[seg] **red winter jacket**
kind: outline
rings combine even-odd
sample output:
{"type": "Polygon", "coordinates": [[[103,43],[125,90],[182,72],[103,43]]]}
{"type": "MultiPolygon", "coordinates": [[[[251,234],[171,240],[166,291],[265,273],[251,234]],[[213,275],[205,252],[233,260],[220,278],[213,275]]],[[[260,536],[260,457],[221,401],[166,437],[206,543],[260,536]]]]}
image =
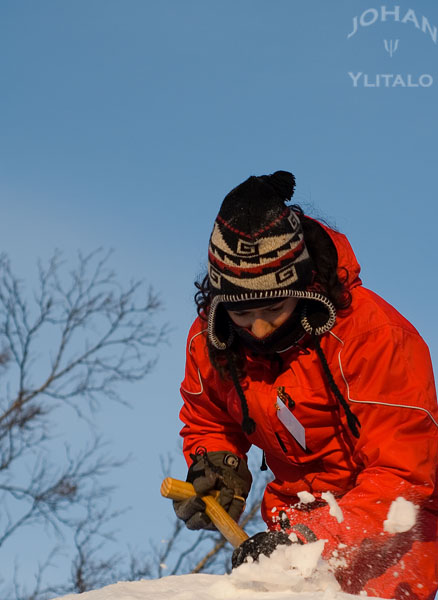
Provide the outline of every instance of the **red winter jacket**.
{"type": "Polygon", "coordinates": [[[433,598],[438,587],[437,544],[438,505],[437,476],[438,448],[438,412],[432,367],[426,345],[413,326],[385,301],[361,285],[358,264],[345,235],[326,229],[337,247],[339,265],[348,269],[352,303],[349,309],[338,315],[335,326],[319,340],[335,381],[361,425],[359,440],[351,434],[342,408],[334,397],[315,351],[309,345],[283,353],[283,368],[260,357],[247,355],[246,376],[242,383],[250,414],[256,423],[255,433],[248,436],[243,433],[241,405],[233,384],[220,378],[209,362],[206,344],[206,323],[198,318],[191,328],[188,339],[186,372],[181,391],[184,401],[180,416],[185,424],[181,432],[187,463],[192,463],[189,454],[201,446],[210,451],[227,450],[244,457],[252,443],[265,451],[267,463],[275,478],[266,488],[261,513],[270,529],[279,529],[278,516],[283,510],[290,523],[288,529],[303,537],[309,529],[320,539],[327,540],[323,555],[332,565],[344,591],[356,594],[364,588],[369,595],[400,599],[433,598]],[[403,533],[386,533],[383,526],[391,503],[400,496],[419,507],[415,528],[403,533]],[[278,418],[276,404],[278,387],[283,387],[295,403],[293,414],[305,428],[307,451],[303,450],[278,418]],[[334,495],[344,516],[340,524],[320,494],[329,491],[334,495]],[[317,499],[309,504],[301,503],[296,493],[308,491],[317,499]]]}

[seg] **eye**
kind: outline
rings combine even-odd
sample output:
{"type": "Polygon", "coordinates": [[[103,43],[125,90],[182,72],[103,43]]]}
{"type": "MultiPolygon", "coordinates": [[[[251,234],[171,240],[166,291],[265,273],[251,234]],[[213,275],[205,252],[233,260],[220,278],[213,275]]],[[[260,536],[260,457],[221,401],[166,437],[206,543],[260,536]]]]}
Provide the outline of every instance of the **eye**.
{"type": "Polygon", "coordinates": [[[268,307],[266,310],[273,313],[282,311],[284,307],[285,302],[281,302],[281,303],[276,304],[271,307],[268,307]]]}
{"type": "Polygon", "coordinates": [[[248,313],[248,311],[229,311],[229,312],[231,316],[240,317],[246,316],[248,313]]]}
{"type": "Polygon", "coordinates": [[[283,309],[283,304],[279,305],[278,305],[268,308],[267,310],[270,312],[278,312],[283,309]]]}

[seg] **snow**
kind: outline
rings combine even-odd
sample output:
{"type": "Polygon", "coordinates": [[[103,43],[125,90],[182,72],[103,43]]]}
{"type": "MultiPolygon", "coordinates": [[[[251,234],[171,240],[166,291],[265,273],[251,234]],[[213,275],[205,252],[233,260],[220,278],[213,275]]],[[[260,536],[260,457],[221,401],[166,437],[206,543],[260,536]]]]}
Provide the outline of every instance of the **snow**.
{"type": "Polygon", "coordinates": [[[304,546],[296,544],[278,547],[270,557],[261,556],[258,563],[244,563],[229,575],[215,575],[195,574],[165,577],[157,580],[146,580],[135,582],[122,582],[82,594],[64,596],[62,600],[231,600],[346,600],[358,597],[341,592],[340,587],[330,570],[328,564],[320,558],[325,542],[321,540],[304,546]]]}
{"type": "Polygon", "coordinates": [[[190,575],[171,576],[156,580],[145,580],[137,582],[120,582],[95,591],[87,592],[80,595],[74,595],[64,596],[62,600],[203,600],[338,600],[359,599],[359,597],[339,592],[312,592],[276,591],[270,592],[256,591],[252,588],[239,589],[231,585],[226,575],[209,575],[198,574],[190,575]]]}
{"type": "Polygon", "coordinates": [[[408,531],[415,525],[418,509],[418,507],[411,502],[399,496],[395,501],[393,501],[388,512],[387,519],[383,524],[384,531],[391,533],[400,533],[408,531]]]}
{"type": "MultiPolygon", "coordinates": [[[[323,561],[321,555],[324,545],[324,539],[304,545],[279,546],[270,557],[261,556],[257,563],[251,561],[243,564],[230,574],[218,575],[194,574],[165,577],[161,579],[132,582],[120,582],[103,588],[78,595],[74,594],[63,596],[61,600],[146,600],[229,600],[347,600],[359,597],[343,593],[331,570],[342,564],[343,559],[336,559],[337,551],[329,562],[323,561]]],[[[415,525],[418,507],[399,496],[391,505],[383,525],[384,530],[390,534],[407,531],[415,525]]],[[[321,495],[330,507],[330,513],[340,524],[343,520],[343,514],[332,493],[326,492],[321,495]]],[[[307,503],[314,501],[313,496],[307,492],[299,492],[300,502],[307,503]]],[[[338,548],[344,547],[341,543],[338,548]]]]}
{"type": "Polygon", "coordinates": [[[301,503],[306,504],[307,504],[311,503],[315,501],[315,496],[309,492],[305,491],[302,491],[297,493],[297,495],[301,503]]]}
{"type": "Polygon", "coordinates": [[[337,519],[338,523],[342,523],[344,519],[342,511],[335,499],[335,498],[331,492],[323,492],[320,497],[328,503],[330,508],[329,513],[331,515],[337,519]]]}

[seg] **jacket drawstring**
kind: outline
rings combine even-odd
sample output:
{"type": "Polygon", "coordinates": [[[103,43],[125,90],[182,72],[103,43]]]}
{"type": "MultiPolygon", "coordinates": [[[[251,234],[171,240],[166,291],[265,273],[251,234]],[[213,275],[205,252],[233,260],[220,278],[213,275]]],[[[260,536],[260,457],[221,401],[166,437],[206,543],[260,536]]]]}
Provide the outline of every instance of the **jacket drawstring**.
{"type": "MultiPolygon", "coordinates": [[[[356,415],[352,412],[350,407],[338,387],[331,372],[326,358],[320,345],[320,338],[312,332],[311,336],[314,343],[315,349],[330,387],[335,397],[343,408],[346,416],[348,425],[353,435],[357,438],[359,437],[360,422],[356,415]]],[[[254,420],[250,417],[247,400],[239,380],[234,358],[230,352],[226,352],[227,361],[229,366],[229,371],[234,385],[240,400],[243,418],[242,423],[242,428],[245,434],[250,435],[255,432],[256,426],[254,420]]],[[[265,461],[263,457],[261,470],[264,470],[265,461]]]]}

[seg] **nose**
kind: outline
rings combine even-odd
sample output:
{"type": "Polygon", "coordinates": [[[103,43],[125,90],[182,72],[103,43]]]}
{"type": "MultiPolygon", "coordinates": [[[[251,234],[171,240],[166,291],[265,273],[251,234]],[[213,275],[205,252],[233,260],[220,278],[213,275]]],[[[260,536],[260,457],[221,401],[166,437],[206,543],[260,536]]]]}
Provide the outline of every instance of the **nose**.
{"type": "Polygon", "coordinates": [[[256,337],[260,339],[270,334],[274,329],[270,323],[264,319],[260,318],[255,318],[251,325],[251,333],[256,337]]]}

